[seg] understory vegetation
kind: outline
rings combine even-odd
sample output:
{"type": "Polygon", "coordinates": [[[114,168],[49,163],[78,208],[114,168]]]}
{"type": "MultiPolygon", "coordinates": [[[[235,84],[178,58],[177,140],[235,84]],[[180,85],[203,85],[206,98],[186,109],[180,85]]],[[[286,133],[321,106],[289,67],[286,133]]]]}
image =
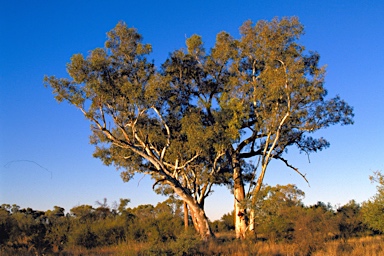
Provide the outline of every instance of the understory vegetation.
{"type": "Polygon", "coordinates": [[[224,214],[220,219],[209,223],[216,236],[208,241],[201,240],[193,226],[190,216],[187,227],[184,222],[183,202],[173,197],[155,205],[141,205],[134,208],[127,207],[130,199],[121,199],[119,203],[108,204],[106,199],[102,202],[97,202],[95,207],[88,205],[75,206],[67,212],[61,207],[56,206],[51,210],[39,211],[29,208],[21,210],[19,206],[3,204],[0,208],[0,255],[7,255],[382,255],[384,251],[384,239],[381,232],[370,225],[364,215],[366,204],[361,205],[352,200],[345,205],[336,207],[320,202],[306,207],[301,201],[304,193],[295,186],[289,185],[264,186],[258,204],[258,220],[255,232],[248,235],[246,239],[240,240],[235,238],[233,213],[224,214]]]}

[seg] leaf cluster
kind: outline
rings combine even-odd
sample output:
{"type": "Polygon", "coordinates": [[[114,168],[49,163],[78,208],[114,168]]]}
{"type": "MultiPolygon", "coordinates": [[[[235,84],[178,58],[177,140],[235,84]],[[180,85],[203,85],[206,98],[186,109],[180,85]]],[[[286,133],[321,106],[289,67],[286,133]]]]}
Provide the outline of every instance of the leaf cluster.
{"type": "Polygon", "coordinates": [[[240,38],[236,39],[226,32],[217,34],[215,45],[207,51],[200,35],[194,35],[186,40],[186,49],[175,50],[158,69],[147,59],[152,49],[149,44],[144,44],[138,31],[121,22],[108,33],[105,47],[93,50],[85,57],[81,54],[75,54],[67,66],[69,78],[44,77],[45,85],[51,87],[58,102],[66,101],[78,108],[91,122],[91,143],[95,145],[94,156],[101,159],[105,164],[121,168],[123,181],[128,181],[137,173],[149,174],[155,181],[154,187],[158,192],[168,194],[176,191],[183,198],[192,197],[194,202],[202,207],[214,184],[232,184],[232,159],[237,159],[245,173],[241,178],[256,184],[256,191],[260,188],[268,163],[273,159],[281,160],[288,166],[304,176],[283,157],[289,147],[295,146],[307,154],[327,148],[330,144],[326,139],[311,137],[314,132],[335,124],[347,125],[353,123],[353,109],[338,96],[328,99],[324,86],[325,68],[319,65],[320,54],[305,49],[298,41],[304,32],[303,26],[296,17],[256,22],[246,21],[240,28],[240,38]],[[245,159],[260,157],[262,171],[256,176],[256,167],[253,172],[245,159]]]}

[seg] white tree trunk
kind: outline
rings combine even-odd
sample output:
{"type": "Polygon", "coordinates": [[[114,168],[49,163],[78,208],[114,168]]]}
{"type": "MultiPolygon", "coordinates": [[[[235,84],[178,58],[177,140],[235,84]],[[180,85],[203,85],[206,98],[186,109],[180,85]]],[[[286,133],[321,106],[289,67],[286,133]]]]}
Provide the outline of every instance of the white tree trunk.
{"type": "Polygon", "coordinates": [[[197,206],[193,205],[192,206],[188,204],[189,208],[195,228],[203,240],[207,240],[213,237],[214,237],[214,235],[209,225],[208,219],[205,214],[204,210],[197,206]]]}
{"type": "Polygon", "coordinates": [[[251,207],[249,215],[250,216],[249,219],[250,217],[249,222],[249,230],[252,232],[256,231],[255,230],[255,209],[252,209],[251,207]]]}
{"type": "Polygon", "coordinates": [[[200,236],[203,240],[207,240],[213,237],[214,237],[214,235],[209,225],[209,222],[207,217],[206,217],[204,209],[196,202],[192,196],[185,192],[183,188],[178,186],[174,186],[176,185],[170,182],[168,184],[174,189],[175,193],[179,195],[185,203],[187,203],[196,231],[198,232],[200,236]]]}
{"type": "Polygon", "coordinates": [[[234,189],[234,218],[236,238],[242,239],[245,238],[246,229],[247,227],[246,214],[246,210],[242,204],[245,198],[245,194],[244,185],[242,178],[241,170],[240,165],[238,159],[234,157],[232,160],[233,171],[234,189]]]}

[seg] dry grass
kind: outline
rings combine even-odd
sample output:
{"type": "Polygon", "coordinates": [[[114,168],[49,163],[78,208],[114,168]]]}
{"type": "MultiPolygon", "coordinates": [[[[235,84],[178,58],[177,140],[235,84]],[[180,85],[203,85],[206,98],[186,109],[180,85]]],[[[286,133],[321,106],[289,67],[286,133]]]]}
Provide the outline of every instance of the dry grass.
{"type": "Polygon", "coordinates": [[[384,236],[376,236],[374,237],[369,237],[349,239],[347,242],[336,241],[328,242],[324,250],[314,253],[313,256],[324,256],[322,255],[331,256],[359,256],[363,255],[372,256],[384,256],[384,236]]]}
{"type": "MultiPolygon", "coordinates": [[[[271,256],[304,256],[308,255],[315,256],[384,256],[384,236],[367,237],[350,239],[347,241],[337,240],[328,242],[322,246],[316,247],[318,250],[310,252],[299,244],[291,243],[271,243],[264,241],[247,240],[241,241],[234,239],[232,234],[218,234],[217,239],[205,243],[195,239],[189,240],[185,238],[171,243],[150,244],[150,243],[125,242],[115,246],[90,249],[88,250],[82,247],[75,247],[67,248],[60,253],[54,255],[70,255],[76,256],[85,255],[96,256],[115,255],[119,256],[148,255],[221,255],[246,256],[250,255],[271,256]]],[[[0,250],[0,255],[36,255],[30,251],[26,250],[20,250],[15,254],[16,251],[0,250]]]]}
{"type": "Polygon", "coordinates": [[[305,255],[320,256],[384,256],[384,236],[377,236],[373,237],[354,238],[347,241],[339,240],[330,241],[326,243],[312,247],[307,246],[311,241],[306,241],[303,243],[272,243],[260,241],[256,242],[248,241],[235,241],[219,244],[221,243],[216,244],[216,248],[209,250],[212,252],[217,251],[219,253],[215,255],[250,255],[283,256],[281,255],[290,256],[307,256],[305,255]],[[316,250],[312,250],[309,248],[316,248],[316,250]]]}
{"type": "Polygon", "coordinates": [[[146,243],[122,244],[118,246],[101,248],[90,250],[79,249],[72,252],[68,255],[124,255],[128,256],[135,255],[222,255],[245,256],[251,255],[270,256],[302,256],[306,255],[321,256],[360,256],[364,255],[371,256],[384,256],[384,237],[370,237],[351,239],[346,242],[338,240],[329,242],[316,251],[309,254],[308,250],[301,248],[300,244],[272,243],[260,241],[254,242],[250,240],[241,241],[229,239],[219,235],[217,240],[206,243],[201,243],[196,245],[195,251],[187,253],[180,248],[179,252],[175,246],[164,244],[153,245],[146,243]],[[169,249],[169,246],[174,247],[173,249],[169,249]]]}

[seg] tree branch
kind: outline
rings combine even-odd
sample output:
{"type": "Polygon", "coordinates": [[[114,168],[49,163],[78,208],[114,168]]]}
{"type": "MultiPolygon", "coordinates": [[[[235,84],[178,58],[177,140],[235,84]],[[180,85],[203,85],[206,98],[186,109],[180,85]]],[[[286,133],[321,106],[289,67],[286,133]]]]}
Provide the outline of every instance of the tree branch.
{"type": "Polygon", "coordinates": [[[154,110],[161,120],[161,122],[164,126],[167,132],[167,143],[163,148],[160,155],[160,161],[162,161],[165,155],[166,150],[170,145],[170,139],[171,135],[170,130],[168,126],[162,117],[162,116],[158,110],[154,106],[150,107],[154,110]]]}
{"type": "Polygon", "coordinates": [[[302,174],[298,169],[298,168],[295,167],[290,164],[289,164],[287,160],[279,156],[275,156],[272,158],[278,159],[285,163],[287,167],[291,168],[292,169],[298,173],[307,183],[310,188],[310,185],[308,179],[307,181],[306,175],[302,174]]]}
{"type": "Polygon", "coordinates": [[[187,161],[182,165],[180,167],[177,163],[177,165],[173,165],[164,161],[164,165],[175,170],[179,170],[183,169],[189,164],[194,161],[198,156],[199,158],[199,154],[197,152],[192,158],[187,161]]]}

